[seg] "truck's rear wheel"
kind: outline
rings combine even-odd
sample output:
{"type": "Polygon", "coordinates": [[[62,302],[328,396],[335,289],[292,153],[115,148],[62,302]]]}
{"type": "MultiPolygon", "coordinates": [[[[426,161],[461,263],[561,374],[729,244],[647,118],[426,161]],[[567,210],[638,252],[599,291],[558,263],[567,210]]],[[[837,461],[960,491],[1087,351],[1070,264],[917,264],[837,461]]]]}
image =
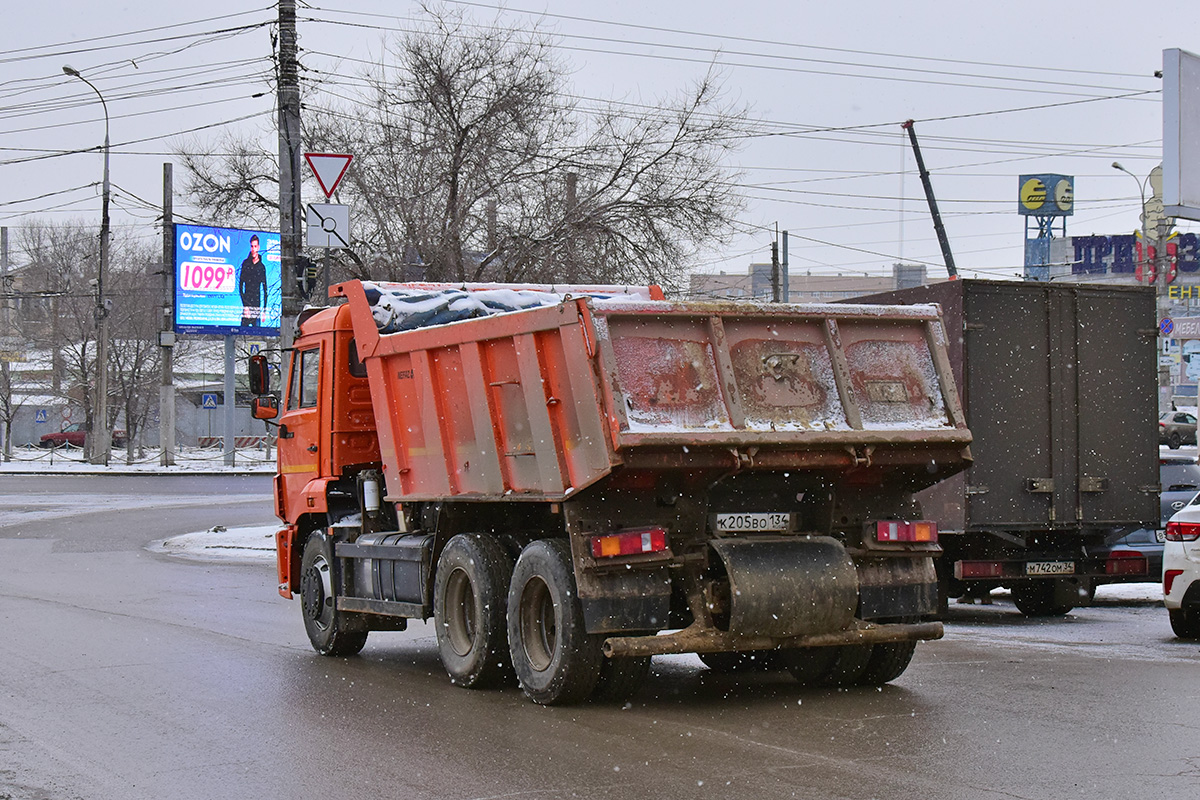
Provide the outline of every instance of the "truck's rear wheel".
{"type": "Polygon", "coordinates": [[[484,688],[502,683],[512,675],[505,616],[509,583],[513,572],[512,560],[501,544],[495,540],[478,534],[459,534],[449,541],[439,557],[434,587],[433,610],[440,658],[454,684],[469,688],[484,688]]]}
{"type": "Polygon", "coordinates": [[[587,634],[573,575],[568,541],[555,539],[535,541],[524,548],[516,564],[508,595],[507,626],[513,666],[523,691],[535,702],[546,705],[568,704],[585,700],[598,683],[602,663],[601,636],[587,634]]]}
{"type": "Polygon", "coordinates": [[[302,558],[300,588],[301,605],[306,631],[312,645],[317,652],[329,656],[345,656],[357,654],[365,644],[368,633],[362,624],[344,612],[337,610],[332,576],[333,564],[332,539],[318,530],[310,535],[305,545],[302,558]]]}
{"type": "Polygon", "coordinates": [[[1036,580],[1025,580],[1016,582],[1012,589],[1013,603],[1022,614],[1032,617],[1062,616],[1074,609],[1074,604],[1059,597],[1062,593],[1057,590],[1057,579],[1040,579],[1036,580]]]}
{"type": "Polygon", "coordinates": [[[914,655],[917,642],[913,641],[878,643],[873,646],[870,658],[858,681],[859,685],[880,686],[896,679],[906,670],[914,655]]]}
{"type": "Polygon", "coordinates": [[[649,673],[651,662],[651,657],[627,657],[625,658],[604,658],[601,664],[598,681],[590,696],[590,700],[600,703],[618,703],[629,699],[639,690],[649,673]]]}
{"type": "Polygon", "coordinates": [[[758,650],[750,651],[719,653],[700,653],[699,657],[703,663],[715,672],[721,673],[754,672],[764,672],[784,669],[786,665],[780,650],[758,650]]]}
{"type": "Polygon", "coordinates": [[[802,647],[792,648],[782,651],[783,664],[799,684],[805,686],[819,685],[837,657],[837,647],[802,647]]]}
{"type": "Polygon", "coordinates": [[[785,651],[784,659],[787,669],[801,685],[846,687],[859,683],[865,674],[873,652],[873,645],[845,645],[841,646],[793,648],[785,651]]]}

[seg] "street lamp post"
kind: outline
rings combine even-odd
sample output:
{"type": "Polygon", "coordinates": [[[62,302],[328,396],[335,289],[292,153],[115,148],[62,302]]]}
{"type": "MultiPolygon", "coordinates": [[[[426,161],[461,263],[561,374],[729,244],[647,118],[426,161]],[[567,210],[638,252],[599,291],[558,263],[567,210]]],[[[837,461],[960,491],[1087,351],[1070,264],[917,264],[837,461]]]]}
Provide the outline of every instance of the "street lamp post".
{"type": "MultiPolygon", "coordinates": [[[[1157,321],[1161,327],[1163,319],[1167,317],[1166,298],[1167,276],[1166,241],[1169,224],[1165,218],[1160,215],[1155,238],[1155,255],[1154,260],[1157,321]]],[[[1146,205],[1146,187],[1150,182],[1153,172],[1143,180],[1114,160],[1111,167],[1133,177],[1138,185],[1142,204],[1141,209],[1142,259],[1144,264],[1148,262],[1148,249],[1150,245],[1148,223],[1150,213],[1146,205]]],[[[1164,387],[1170,385],[1170,375],[1168,370],[1158,365],[1160,396],[1164,387]]]]}
{"type": "Polygon", "coordinates": [[[1134,179],[1138,186],[1141,200],[1142,244],[1144,255],[1149,245],[1149,241],[1147,236],[1146,219],[1145,187],[1149,180],[1149,176],[1144,180],[1140,179],[1133,173],[1118,162],[1114,161],[1111,167],[1128,175],[1134,179]]]}
{"type": "Polygon", "coordinates": [[[107,363],[109,339],[108,332],[108,306],[104,294],[104,283],[108,271],[110,227],[109,211],[110,195],[109,161],[110,153],[109,116],[105,100],[98,88],[73,67],[65,65],[61,68],[66,75],[80,79],[94,91],[101,102],[105,117],[105,135],[103,149],[102,213],[100,237],[100,261],[96,287],[96,314],[98,326],[96,409],[92,426],[90,460],[93,464],[108,464],[111,446],[111,436],[108,430],[108,382],[107,363]]]}

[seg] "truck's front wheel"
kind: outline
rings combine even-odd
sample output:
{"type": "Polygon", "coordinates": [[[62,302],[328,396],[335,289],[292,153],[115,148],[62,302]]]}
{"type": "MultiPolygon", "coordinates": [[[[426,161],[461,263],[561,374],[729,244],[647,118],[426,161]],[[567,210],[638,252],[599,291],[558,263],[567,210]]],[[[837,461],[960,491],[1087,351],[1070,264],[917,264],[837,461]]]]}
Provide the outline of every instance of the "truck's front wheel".
{"type": "Polygon", "coordinates": [[[587,633],[575,584],[568,541],[555,539],[535,541],[524,548],[516,564],[508,595],[507,628],[513,665],[523,691],[535,702],[546,705],[568,704],[583,701],[597,685],[601,671],[602,637],[587,633]]]}
{"type": "Polygon", "coordinates": [[[347,614],[336,609],[336,598],[333,586],[332,539],[318,530],[310,535],[305,545],[302,558],[300,587],[301,603],[305,627],[311,643],[317,652],[329,656],[345,656],[357,654],[365,644],[368,633],[347,614]]]}
{"type": "Polygon", "coordinates": [[[434,619],[441,661],[455,684],[469,688],[485,688],[503,683],[512,673],[507,635],[505,609],[513,565],[511,557],[496,540],[477,534],[459,534],[449,541],[438,560],[434,591],[434,619]]]}

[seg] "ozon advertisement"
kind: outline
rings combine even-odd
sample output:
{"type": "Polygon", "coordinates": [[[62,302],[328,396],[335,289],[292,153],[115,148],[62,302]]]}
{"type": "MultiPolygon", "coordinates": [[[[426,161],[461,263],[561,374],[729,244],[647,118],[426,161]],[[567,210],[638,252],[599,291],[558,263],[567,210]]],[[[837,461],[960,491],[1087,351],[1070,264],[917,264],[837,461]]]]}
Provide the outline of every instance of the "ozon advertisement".
{"type": "Polygon", "coordinates": [[[178,224],[175,228],[175,332],[192,334],[279,336],[281,315],[281,266],[279,233],[178,224]]]}

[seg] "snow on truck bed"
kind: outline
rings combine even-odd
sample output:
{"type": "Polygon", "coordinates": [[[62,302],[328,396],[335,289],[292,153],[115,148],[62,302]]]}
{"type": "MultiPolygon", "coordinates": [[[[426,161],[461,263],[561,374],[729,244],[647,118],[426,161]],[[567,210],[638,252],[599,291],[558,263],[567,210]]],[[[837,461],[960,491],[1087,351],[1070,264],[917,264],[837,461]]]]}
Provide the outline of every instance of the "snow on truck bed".
{"type": "Polygon", "coordinates": [[[565,286],[537,285],[518,289],[498,284],[464,284],[459,288],[373,282],[364,282],[363,287],[377,327],[381,333],[392,333],[543,306],[556,305],[573,296],[587,295],[598,300],[615,299],[650,300],[649,294],[645,290],[612,286],[565,286]]]}

